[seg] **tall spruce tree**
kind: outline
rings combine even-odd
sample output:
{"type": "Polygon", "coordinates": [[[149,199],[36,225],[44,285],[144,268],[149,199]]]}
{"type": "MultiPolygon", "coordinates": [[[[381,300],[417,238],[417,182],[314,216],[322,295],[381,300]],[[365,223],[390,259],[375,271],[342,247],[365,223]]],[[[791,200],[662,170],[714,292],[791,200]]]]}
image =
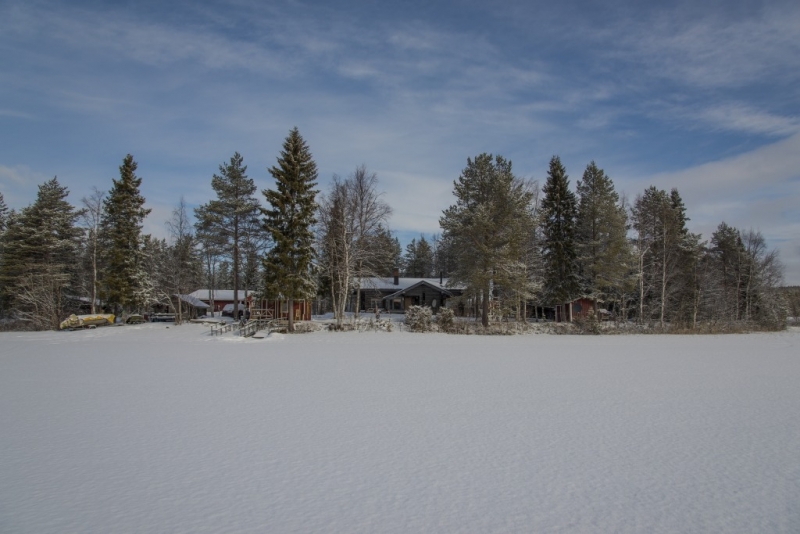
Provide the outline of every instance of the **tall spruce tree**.
{"type": "Polygon", "coordinates": [[[0,192],[0,233],[2,233],[5,229],[9,211],[4,199],[2,192],[0,192]]]}
{"type": "Polygon", "coordinates": [[[253,233],[259,231],[257,222],[259,206],[258,200],[253,196],[257,189],[254,181],[246,175],[247,168],[243,163],[243,158],[237,151],[227,164],[219,165],[219,175],[214,174],[212,178],[212,187],[218,197],[195,210],[197,235],[209,250],[220,250],[228,257],[231,263],[231,279],[234,295],[234,317],[239,317],[239,291],[241,279],[241,270],[243,249],[253,233]]]}
{"type": "Polygon", "coordinates": [[[620,204],[619,197],[614,188],[612,180],[593,161],[586,167],[582,179],[575,184],[579,200],[576,221],[576,241],[582,294],[595,301],[596,310],[598,300],[607,300],[610,294],[614,293],[624,279],[628,266],[620,259],[625,256],[628,246],[626,234],[627,228],[627,215],[625,209],[620,204]]]}
{"type": "Polygon", "coordinates": [[[689,232],[686,222],[690,220],[686,213],[686,208],[677,188],[672,188],[670,192],[670,200],[675,220],[677,267],[678,273],[674,296],[672,300],[672,320],[695,326],[699,296],[701,289],[698,285],[698,270],[705,246],[701,241],[701,235],[689,232]]]}
{"type": "Polygon", "coordinates": [[[405,275],[411,277],[430,277],[433,270],[434,262],[433,249],[422,234],[418,242],[415,238],[406,246],[405,265],[405,275]]]}
{"type": "Polygon", "coordinates": [[[431,244],[433,252],[433,265],[434,275],[442,274],[443,276],[447,276],[450,271],[450,257],[449,243],[444,240],[440,234],[434,234],[431,240],[431,244]]]}
{"type": "Polygon", "coordinates": [[[569,181],[565,169],[558,156],[553,156],[550,161],[546,182],[542,190],[543,196],[540,210],[544,269],[543,292],[548,304],[563,305],[580,296],[580,280],[578,274],[576,235],[577,202],[575,194],[569,189],[569,181]]]}
{"type": "Polygon", "coordinates": [[[748,277],[747,260],[747,253],[739,230],[722,222],[711,236],[711,247],[709,252],[716,275],[716,297],[715,308],[725,320],[736,321],[742,319],[746,302],[745,289],[748,277]]]}
{"type": "Polygon", "coordinates": [[[67,296],[77,294],[77,277],[78,251],[82,230],[76,226],[76,221],[83,214],[66,201],[69,191],[54,178],[39,187],[36,201],[12,218],[6,233],[0,276],[4,285],[8,285],[10,295],[20,317],[38,329],[57,328],[62,317],[70,308],[67,296]]]}
{"type": "Polygon", "coordinates": [[[639,311],[640,321],[658,319],[659,324],[663,329],[673,313],[679,309],[681,291],[685,289],[687,250],[687,243],[691,238],[697,241],[697,237],[689,234],[685,224],[686,220],[685,209],[676,189],[670,194],[651,185],[642,195],[638,196],[632,210],[633,227],[638,233],[637,241],[641,259],[639,280],[640,292],[639,311]]]}
{"type": "Polygon", "coordinates": [[[534,195],[529,184],[513,175],[511,163],[502,157],[483,153],[473,160],[468,158],[467,166],[454,184],[456,203],[445,210],[440,218],[440,225],[443,231],[442,239],[451,243],[455,261],[448,282],[463,284],[481,303],[481,322],[488,327],[490,304],[496,286],[512,291],[522,298],[531,293],[530,280],[525,262],[525,246],[534,227],[532,202],[534,195]]]}
{"type": "Polygon", "coordinates": [[[399,240],[396,236],[393,236],[391,230],[380,224],[374,233],[373,246],[379,251],[375,254],[371,264],[371,269],[376,276],[387,277],[392,276],[394,268],[399,268],[402,263],[402,251],[399,240]]]}
{"type": "Polygon", "coordinates": [[[262,209],[264,230],[272,237],[273,245],[264,258],[265,294],[271,297],[282,297],[288,301],[288,331],[294,331],[294,300],[312,298],[316,292],[316,280],[312,272],[312,262],[314,258],[314,239],[313,228],[315,224],[317,168],[307,145],[296,126],[289,134],[283,145],[277,164],[268,170],[276,182],[276,188],[262,191],[269,206],[262,209]]]}
{"type": "Polygon", "coordinates": [[[140,192],[142,179],[135,174],[138,166],[132,155],[128,154],[119,168],[120,174],[119,180],[112,180],[113,184],[109,193],[103,202],[101,241],[103,245],[103,262],[105,267],[101,282],[105,299],[117,310],[121,307],[125,311],[132,311],[146,304],[142,298],[142,291],[147,285],[147,275],[143,267],[142,236],[143,221],[151,210],[144,208],[145,199],[140,192]]]}

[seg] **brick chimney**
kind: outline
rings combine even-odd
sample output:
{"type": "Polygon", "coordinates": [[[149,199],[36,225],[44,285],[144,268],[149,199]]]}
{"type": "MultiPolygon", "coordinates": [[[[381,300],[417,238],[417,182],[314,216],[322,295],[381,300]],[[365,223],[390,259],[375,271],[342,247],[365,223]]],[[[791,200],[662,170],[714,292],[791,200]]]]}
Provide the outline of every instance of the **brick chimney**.
{"type": "Polygon", "coordinates": [[[399,285],[399,269],[397,268],[396,267],[393,271],[393,282],[395,286],[399,285]]]}

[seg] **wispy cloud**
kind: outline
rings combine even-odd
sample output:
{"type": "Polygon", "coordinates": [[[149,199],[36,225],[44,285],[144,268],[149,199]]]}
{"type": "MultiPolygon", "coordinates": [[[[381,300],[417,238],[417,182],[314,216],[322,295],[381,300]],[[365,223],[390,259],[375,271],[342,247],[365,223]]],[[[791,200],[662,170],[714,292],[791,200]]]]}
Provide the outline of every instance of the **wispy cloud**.
{"type": "Polygon", "coordinates": [[[0,117],[4,117],[20,119],[24,119],[28,120],[35,119],[35,116],[29,113],[21,112],[16,110],[10,109],[0,109],[0,117]]]}
{"type": "MultiPolygon", "coordinates": [[[[164,216],[182,193],[191,203],[208,200],[210,176],[235,150],[242,153],[260,189],[270,183],[266,168],[273,163],[287,131],[296,124],[304,134],[320,167],[322,188],[334,172],[345,176],[362,162],[377,172],[395,213],[391,227],[407,233],[436,232],[441,211],[452,202],[452,183],[470,157],[483,152],[499,153],[513,160],[518,174],[542,179],[549,157],[559,153],[575,180],[584,164],[597,159],[631,196],[654,181],[661,187],[677,186],[687,199],[694,221],[715,224],[729,213],[748,215],[729,223],[744,227],[762,219],[773,236],[783,236],[797,220],[795,213],[769,220],[770,213],[788,212],[764,194],[769,189],[793,200],[792,169],[798,168],[800,117],[800,7],[772,2],[720,10],[693,3],[648,5],[637,2],[546,6],[513,0],[500,7],[470,0],[418,10],[372,3],[333,6],[311,0],[231,0],[142,5],[12,0],[0,5],[0,55],[14,58],[0,85],[0,120],[20,124],[19,135],[0,148],[0,162],[8,169],[57,169],[85,189],[106,183],[127,151],[139,160],[145,195],[157,208],[150,217],[164,216]]],[[[0,171],[0,186],[22,187],[0,171]]],[[[50,176],[29,176],[34,186],[50,176]]]]}
{"type": "Polygon", "coordinates": [[[777,246],[784,257],[798,267],[789,272],[789,278],[800,283],[800,263],[796,262],[800,240],[800,212],[797,208],[800,204],[800,134],[796,133],[787,139],[732,157],[700,165],[677,172],[657,174],[649,177],[649,182],[664,189],[678,188],[686,203],[693,231],[699,231],[708,239],[720,222],[724,221],[741,229],[755,228],[763,232],[773,246],[777,246]]]}
{"type": "Polygon", "coordinates": [[[668,79],[678,84],[712,88],[738,87],[761,82],[767,74],[771,80],[797,80],[800,67],[800,6],[787,3],[769,3],[738,16],[721,16],[718,10],[698,14],[680,5],[665,9],[655,9],[648,15],[637,10],[635,18],[623,19],[618,26],[597,32],[604,42],[615,45],[611,50],[615,57],[633,62],[657,79],[668,79]]]}
{"type": "Polygon", "coordinates": [[[19,209],[30,204],[35,198],[38,185],[39,185],[52,178],[32,169],[26,165],[8,166],[0,164],[0,192],[2,192],[6,203],[9,207],[19,209]]]}
{"type": "Polygon", "coordinates": [[[689,130],[699,129],[771,136],[787,136],[797,132],[800,113],[800,93],[793,89],[800,81],[800,5],[788,2],[773,2],[732,6],[723,10],[715,3],[691,5],[686,3],[672,2],[649,7],[645,6],[610,8],[611,15],[602,22],[579,16],[575,22],[577,40],[584,45],[588,59],[586,68],[594,80],[606,80],[609,100],[628,111],[689,130]]]}
{"type": "Polygon", "coordinates": [[[776,115],[755,108],[746,104],[732,102],[699,110],[699,118],[724,130],[769,135],[785,136],[794,134],[800,131],[800,118],[796,117],[776,115]]]}
{"type": "Polygon", "coordinates": [[[35,3],[28,9],[17,7],[13,16],[0,26],[4,31],[17,32],[14,28],[29,28],[28,32],[22,32],[22,36],[28,39],[42,38],[41,33],[29,30],[35,28],[46,32],[46,39],[65,48],[71,53],[80,52],[85,54],[83,61],[112,60],[118,61],[123,59],[158,67],[167,67],[182,62],[193,62],[210,69],[244,69],[274,75],[285,73],[286,62],[258,43],[239,41],[220,35],[201,26],[178,27],[137,18],[134,13],[110,10],[92,10],[64,5],[38,8],[35,3]]]}

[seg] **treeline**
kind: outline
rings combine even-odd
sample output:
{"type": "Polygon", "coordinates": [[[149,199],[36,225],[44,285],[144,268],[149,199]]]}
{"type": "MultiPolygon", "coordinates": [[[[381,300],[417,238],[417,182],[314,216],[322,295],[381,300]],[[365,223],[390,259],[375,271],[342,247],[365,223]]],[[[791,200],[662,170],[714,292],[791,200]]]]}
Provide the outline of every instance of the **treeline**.
{"type": "Polygon", "coordinates": [[[607,316],[665,328],[669,325],[695,329],[702,325],[745,323],[751,328],[782,329],[786,324],[786,303],[779,290],[783,269],[776,252],[767,249],[764,237],[756,230],[741,231],[722,222],[708,241],[688,230],[686,209],[677,188],[668,192],[650,186],[630,204],[615,191],[613,182],[593,161],[587,166],[573,194],[566,171],[557,155],[551,159],[544,186],[525,181],[513,175],[510,162],[484,153],[469,162],[453,188],[458,202],[446,210],[440,220],[443,246],[452,250],[452,279],[467,286],[469,292],[482,302],[482,323],[487,326],[492,299],[496,299],[506,315],[524,316],[528,301],[548,306],[561,306],[583,297],[594,302],[594,317],[607,316]]]}
{"type": "Polygon", "coordinates": [[[108,192],[96,189],[76,207],[66,201],[69,193],[55,178],[39,186],[36,201],[19,211],[8,210],[0,193],[0,312],[7,327],[54,329],[67,314],[83,309],[126,314],[162,306],[182,313],[176,297],[201,287],[234,289],[237,303],[247,288],[269,298],[297,299],[322,298],[341,323],[350,296],[361,291],[361,280],[371,276],[391,276],[395,270],[412,277],[445,276],[476,304],[485,326],[492,315],[525,319],[547,307],[563,306],[580,298],[592,300],[595,318],[607,317],[657,326],[678,325],[689,328],[715,323],[740,323],[773,330],[786,326],[786,305],[778,289],[783,279],[777,252],[768,250],[760,232],[736,229],[722,222],[708,241],[688,230],[686,209],[678,192],[648,188],[631,203],[616,192],[612,180],[592,161],[572,192],[566,171],[557,156],[552,158],[544,185],[514,175],[510,161],[484,153],[470,160],[454,184],[455,203],[441,213],[441,234],[411,240],[404,253],[388,225],[393,210],[382,198],[377,175],[362,165],[346,178],[334,176],[327,191],[317,191],[317,168],[307,145],[295,127],[286,138],[276,164],[268,170],[276,187],[262,191],[263,205],[241,155],[236,152],[211,179],[216,198],[194,209],[194,223],[182,198],[167,222],[169,239],[158,239],[141,232],[147,213],[133,156],[126,156],[108,192]]]}

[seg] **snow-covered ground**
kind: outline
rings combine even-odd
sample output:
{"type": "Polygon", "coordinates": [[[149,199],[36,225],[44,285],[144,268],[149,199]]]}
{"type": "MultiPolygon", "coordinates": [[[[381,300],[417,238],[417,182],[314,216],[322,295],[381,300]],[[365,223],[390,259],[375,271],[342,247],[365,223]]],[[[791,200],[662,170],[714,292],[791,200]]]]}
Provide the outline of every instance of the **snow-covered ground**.
{"type": "Polygon", "coordinates": [[[86,331],[0,334],[0,533],[129,532],[716,532],[733,533],[800,532],[800,333],[711,336],[550,336],[482,337],[406,333],[318,333],[260,339],[212,338],[204,326],[149,324],[86,331]]]}

